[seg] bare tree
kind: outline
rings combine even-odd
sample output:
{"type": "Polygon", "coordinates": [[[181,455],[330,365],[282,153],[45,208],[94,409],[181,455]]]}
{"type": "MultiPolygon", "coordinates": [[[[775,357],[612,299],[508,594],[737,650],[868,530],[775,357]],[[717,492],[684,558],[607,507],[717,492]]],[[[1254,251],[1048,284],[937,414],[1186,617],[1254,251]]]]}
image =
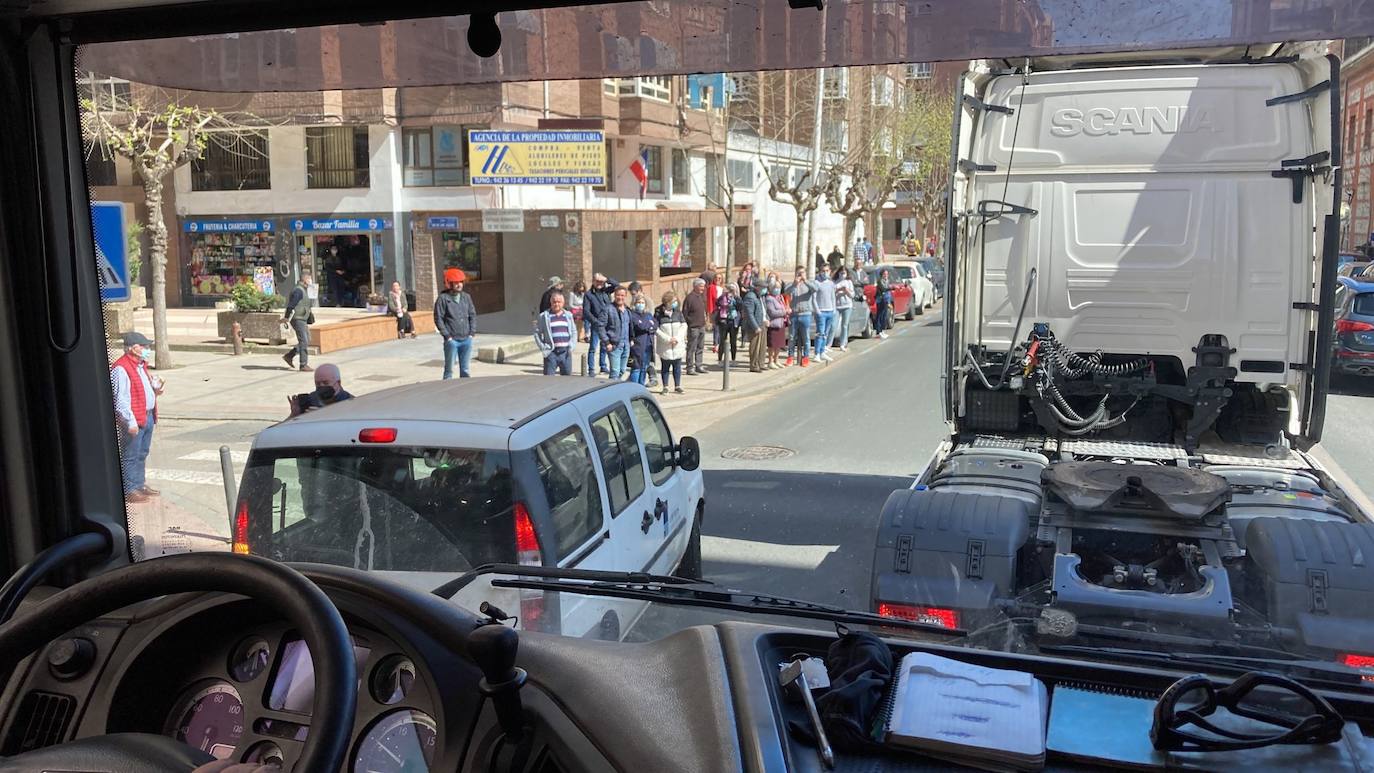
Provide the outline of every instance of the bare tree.
{"type": "Polygon", "coordinates": [[[937,233],[947,214],[954,107],[952,95],[926,90],[911,94],[912,146],[908,158],[915,162],[915,171],[906,178],[905,185],[920,225],[929,233],[933,224],[937,233]]]}
{"type": "MultiPolygon", "coordinates": [[[[759,141],[754,149],[761,165],[767,172],[769,198],[793,207],[796,224],[794,255],[796,265],[810,265],[811,257],[805,244],[807,219],[818,207],[824,196],[823,178],[807,169],[793,176],[790,165],[781,165],[782,175],[774,174],[764,154],[766,144],[776,157],[785,149],[789,160],[793,159],[803,127],[810,133],[816,107],[823,98],[819,78],[814,72],[808,80],[805,73],[794,72],[795,80],[788,78],[786,73],[770,73],[774,81],[782,80],[783,95],[759,100],[759,141]]],[[[810,163],[810,155],[804,159],[810,163]]]]}
{"type": "Polygon", "coordinates": [[[160,369],[174,368],[167,333],[166,310],[166,267],[168,231],[163,212],[164,189],[168,179],[175,169],[203,157],[211,142],[223,143],[234,152],[256,152],[245,143],[238,142],[245,132],[262,132],[261,126],[252,126],[240,117],[229,117],[212,109],[184,105],[159,90],[136,87],[137,97],[119,101],[104,91],[81,101],[83,135],[90,151],[119,156],[129,159],[142,185],[148,220],[145,225],[149,238],[149,261],[152,272],[151,302],[153,314],[156,367],[160,369]]]}

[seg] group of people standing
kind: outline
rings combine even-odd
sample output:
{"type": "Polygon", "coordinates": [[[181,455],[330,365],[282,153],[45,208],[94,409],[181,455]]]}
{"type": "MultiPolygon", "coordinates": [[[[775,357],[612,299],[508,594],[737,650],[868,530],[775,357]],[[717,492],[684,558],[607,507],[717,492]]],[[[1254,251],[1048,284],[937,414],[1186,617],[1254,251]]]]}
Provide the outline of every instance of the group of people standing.
{"type": "MultiPolygon", "coordinates": [[[[585,375],[624,378],[667,392],[669,385],[680,394],[683,376],[704,375],[708,331],[717,362],[736,361],[743,344],[751,373],[833,359],[832,350],[847,351],[850,332],[857,319],[861,326],[870,307],[862,289],[869,280],[857,258],[852,269],[844,265],[841,259],[822,260],[813,275],[799,265],[792,281],[784,283],[777,272],[760,273],[753,262],[746,263],[732,280],[712,266],[692,280],[690,291],[682,297],[670,289],[653,302],[637,281],[624,286],[598,272],[589,287],[579,283],[569,292],[560,277],[552,277],[540,303],[533,334],[543,356],[545,375],[572,375],[573,353],[581,341],[589,344],[585,359],[585,375]]],[[[891,299],[890,281],[884,270],[876,279],[877,333],[885,339],[891,299]]]]}

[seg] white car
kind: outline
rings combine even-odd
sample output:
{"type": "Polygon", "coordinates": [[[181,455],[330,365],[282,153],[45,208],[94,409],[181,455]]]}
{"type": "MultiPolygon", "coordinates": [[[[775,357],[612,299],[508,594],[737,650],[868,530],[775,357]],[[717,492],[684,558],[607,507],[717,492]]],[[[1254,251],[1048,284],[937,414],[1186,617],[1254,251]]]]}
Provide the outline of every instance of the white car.
{"type": "Polygon", "coordinates": [[[895,274],[898,279],[913,289],[913,303],[909,306],[905,318],[910,321],[915,315],[923,313],[924,309],[933,307],[937,297],[935,286],[924,267],[919,262],[896,262],[891,265],[891,272],[895,274]]]}
{"type": "MultiPolygon", "coordinates": [[[[243,475],[233,526],[233,550],[288,561],[322,562],[378,572],[428,590],[483,564],[514,564],[700,577],[704,488],[696,440],[684,437],[676,443],[656,401],[641,385],[584,379],[519,376],[438,381],[393,388],[335,404],[276,424],[257,435],[243,475]]],[[[617,639],[633,625],[645,604],[622,599],[575,596],[560,604],[557,595],[488,586],[463,588],[454,599],[471,610],[485,601],[518,618],[519,627],[617,639]]]]}

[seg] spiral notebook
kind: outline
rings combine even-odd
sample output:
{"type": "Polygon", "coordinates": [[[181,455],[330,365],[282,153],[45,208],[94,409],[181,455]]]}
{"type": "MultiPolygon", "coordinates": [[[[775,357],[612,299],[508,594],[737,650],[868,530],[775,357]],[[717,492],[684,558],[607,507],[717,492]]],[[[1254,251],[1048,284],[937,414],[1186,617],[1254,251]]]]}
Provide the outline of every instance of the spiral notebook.
{"type": "Polygon", "coordinates": [[[1044,766],[1045,736],[1049,702],[1045,685],[1029,673],[987,668],[926,653],[912,652],[902,659],[875,726],[875,740],[894,750],[908,750],[971,767],[995,771],[1039,770],[1044,766]]]}
{"type": "Polygon", "coordinates": [[[1077,762],[1110,762],[1139,769],[1164,769],[1168,755],[1153,748],[1149,735],[1157,696],[1141,691],[1107,686],[1064,682],[1055,685],[1046,746],[1049,752],[1077,762]]]}

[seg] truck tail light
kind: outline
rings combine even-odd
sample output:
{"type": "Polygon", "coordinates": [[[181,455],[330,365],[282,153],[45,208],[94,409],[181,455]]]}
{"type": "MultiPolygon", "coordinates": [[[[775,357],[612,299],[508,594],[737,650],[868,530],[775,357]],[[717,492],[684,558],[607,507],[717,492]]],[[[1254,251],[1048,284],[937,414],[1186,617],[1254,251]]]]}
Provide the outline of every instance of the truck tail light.
{"type": "MultiPolygon", "coordinates": [[[[542,563],[538,539],[528,509],[524,503],[517,501],[514,506],[515,534],[517,563],[524,566],[538,566],[542,563]]],[[[544,591],[529,589],[520,589],[520,608],[519,617],[521,626],[527,630],[540,630],[544,611],[544,591]]]]}
{"type": "Polygon", "coordinates": [[[933,624],[948,629],[959,629],[959,613],[956,609],[928,606],[899,604],[886,602],[880,602],[878,606],[878,615],[885,617],[933,624]]]}
{"type": "Polygon", "coordinates": [[[250,554],[250,548],[248,542],[249,520],[248,504],[246,499],[240,499],[236,510],[232,548],[232,552],[236,554],[250,554]]]}
{"type": "Polygon", "coordinates": [[[1337,661],[1348,667],[1360,670],[1364,673],[1361,681],[1374,683],[1374,655],[1350,653],[1344,653],[1337,656],[1337,661]]]}

